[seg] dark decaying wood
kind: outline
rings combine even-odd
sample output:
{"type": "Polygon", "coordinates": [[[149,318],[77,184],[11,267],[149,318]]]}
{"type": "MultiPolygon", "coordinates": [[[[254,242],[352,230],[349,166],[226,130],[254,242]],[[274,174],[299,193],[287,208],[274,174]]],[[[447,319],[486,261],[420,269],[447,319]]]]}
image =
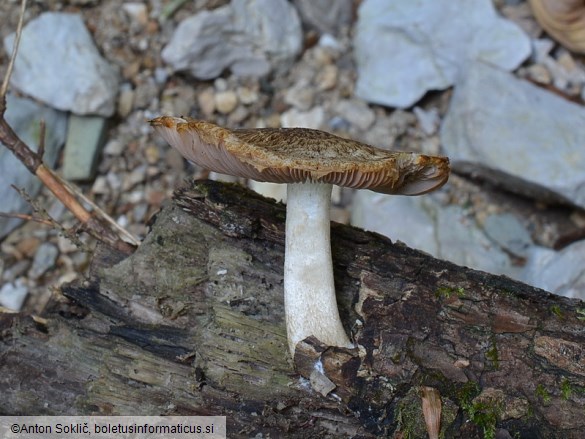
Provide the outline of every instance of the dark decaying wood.
{"type": "Polygon", "coordinates": [[[339,306],[346,328],[359,347],[353,350],[328,348],[309,338],[299,346],[295,360],[297,374],[288,353],[283,318],[282,282],[285,206],[260,197],[238,186],[202,181],[176,192],[175,199],[157,215],[147,238],[129,258],[104,249],[96,253],[88,281],[61,289],[41,319],[21,314],[0,314],[0,414],[227,415],[229,437],[356,437],[427,438],[422,412],[421,389],[441,394],[441,433],[448,438],[584,438],[585,432],[585,303],[558,297],[505,278],[467,269],[439,260],[378,235],[332,223],[332,246],[339,306]]]}

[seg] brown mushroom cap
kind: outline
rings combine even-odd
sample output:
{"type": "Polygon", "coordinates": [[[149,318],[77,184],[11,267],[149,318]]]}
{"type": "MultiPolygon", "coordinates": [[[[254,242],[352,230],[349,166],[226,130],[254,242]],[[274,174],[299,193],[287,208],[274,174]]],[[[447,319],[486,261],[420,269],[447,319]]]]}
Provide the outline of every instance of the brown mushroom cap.
{"type": "Polygon", "coordinates": [[[585,53],[585,2],[582,0],[528,0],[533,13],[538,22],[546,32],[565,47],[572,51],[579,53],[585,53]]]}
{"type": "Polygon", "coordinates": [[[261,129],[241,129],[229,130],[207,122],[189,118],[163,116],[149,121],[155,130],[187,159],[206,169],[221,173],[265,182],[286,183],[317,182],[328,183],[346,187],[364,189],[390,194],[416,195],[425,193],[440,187],[447,181],[450,171],[448,158],[430,156],[407,152],[391,152],[317,130],[301,128],[261,129]]]}

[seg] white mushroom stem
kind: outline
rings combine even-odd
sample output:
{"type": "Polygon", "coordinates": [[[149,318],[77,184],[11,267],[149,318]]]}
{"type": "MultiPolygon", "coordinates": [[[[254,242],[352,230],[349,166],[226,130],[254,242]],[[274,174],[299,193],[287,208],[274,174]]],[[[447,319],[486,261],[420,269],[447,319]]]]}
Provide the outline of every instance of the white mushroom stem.
{"type": "Polygon", "coordinates": [[[289,349],[293,357],[297,343],[312,335],[326,345],[344,347],[353,347],[344,330],[338,311],[335,292],[330,240],[330,209],[332,185],[319,183],[287,184],[286,244],[285,251],[284,287],[285,311],[289,349]]]}

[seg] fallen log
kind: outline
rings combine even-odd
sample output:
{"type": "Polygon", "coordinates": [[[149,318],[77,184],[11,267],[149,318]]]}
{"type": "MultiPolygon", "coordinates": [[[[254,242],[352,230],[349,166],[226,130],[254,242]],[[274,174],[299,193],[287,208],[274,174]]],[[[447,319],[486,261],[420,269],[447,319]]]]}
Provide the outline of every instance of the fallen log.
{"type": "Polygon", "coordinates": [[[173,200],[157,215],[144,242],[130,257],[103,246],[95,253],[88,280],[62,288],[40,318],[18,313],[0,315],[0,413],[4,415],[226,415],[229,437],[285,437],[427,438],[421,400],[430,394],[441,396],[441,433],[447,438],[582,438],[585,426],[585,303],[556,296],[509,279],[457,266],[372,233],[344,225],[332,224],[332,247],[339,309],[347,332],[357,344],[357,349],[330,348],[309,337],[298,348],[293,362],[287,350],[282,293],[285,207],[239,186],[204,181],[177,190],[173,200]]]}

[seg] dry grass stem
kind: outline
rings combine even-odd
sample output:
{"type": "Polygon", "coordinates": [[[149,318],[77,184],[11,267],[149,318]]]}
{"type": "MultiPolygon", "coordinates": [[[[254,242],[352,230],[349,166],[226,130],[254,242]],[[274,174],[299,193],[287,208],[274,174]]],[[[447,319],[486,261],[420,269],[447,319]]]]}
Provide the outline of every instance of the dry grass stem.
{"type": "Polygon", "coordinates": [[[6,94],[23,28],[24,15],[26,8],[26,0],[21,2],[21,11],[13,49],[6,74],[0,90],[0,142],[4,144],[31,173],[35,174],[48,189],[59,199],[81,224],[83,229],[93,237],[125,253],[131,253],[139,243],[137,239],[121,227],[99,207],[91,202],[69,183],[64,180],[44,165],[42,157],[44,153],[45,143],[45,124],[41,121],[41,135],[38,152],[35,152],[21,140],[4,118],[6,106],[6,94]],[[80,203],[79,198],[91,205],[94,210],[92,214],[80,203]]]}

